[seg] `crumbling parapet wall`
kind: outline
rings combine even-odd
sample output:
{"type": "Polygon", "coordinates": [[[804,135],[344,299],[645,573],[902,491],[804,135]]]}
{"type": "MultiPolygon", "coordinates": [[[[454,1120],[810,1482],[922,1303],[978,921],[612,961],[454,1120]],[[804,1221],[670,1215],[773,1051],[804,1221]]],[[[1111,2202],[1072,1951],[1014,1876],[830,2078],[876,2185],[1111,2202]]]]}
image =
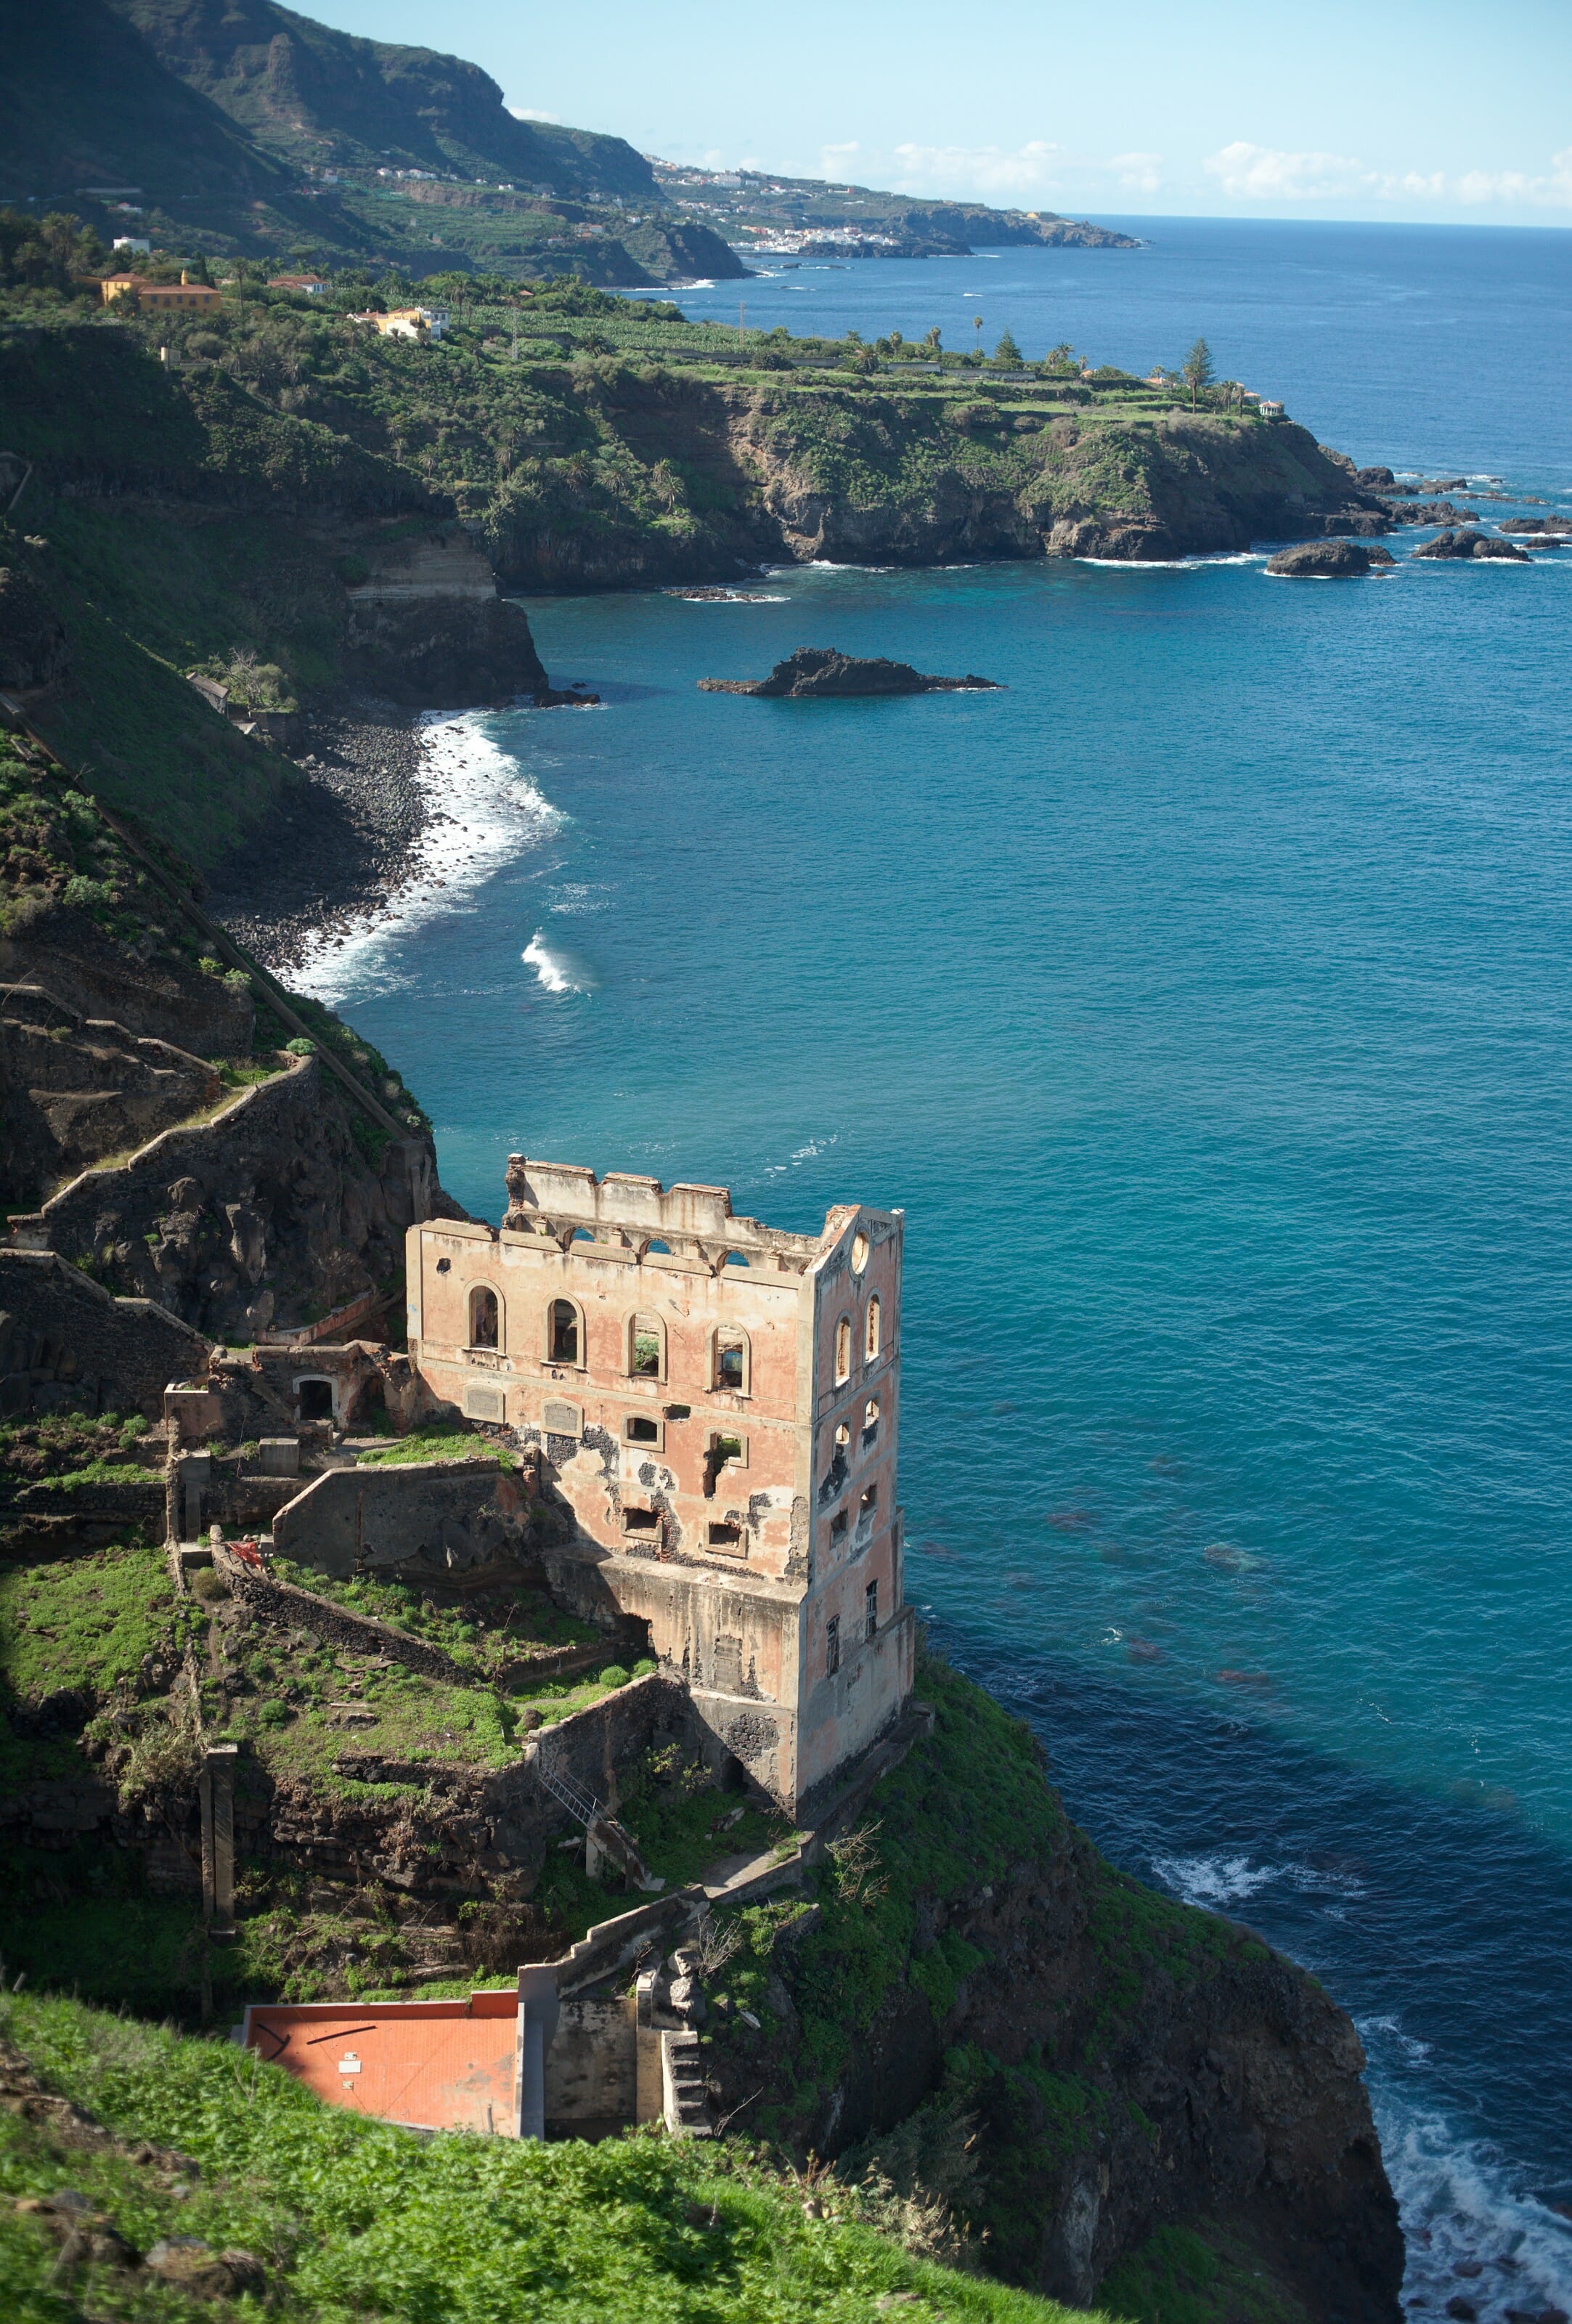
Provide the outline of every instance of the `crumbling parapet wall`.
{"type": "Polygon", "coordinates": [[[338,1580],[370,1572],[414,1578],[466,1572],[501,1563],[534,1563],[529,1527],[535,1499],[533,1473],[478,1461],[335,1469],[317,1478],[277,1514],[273,1529],[274,1552],[338,1580]]]}

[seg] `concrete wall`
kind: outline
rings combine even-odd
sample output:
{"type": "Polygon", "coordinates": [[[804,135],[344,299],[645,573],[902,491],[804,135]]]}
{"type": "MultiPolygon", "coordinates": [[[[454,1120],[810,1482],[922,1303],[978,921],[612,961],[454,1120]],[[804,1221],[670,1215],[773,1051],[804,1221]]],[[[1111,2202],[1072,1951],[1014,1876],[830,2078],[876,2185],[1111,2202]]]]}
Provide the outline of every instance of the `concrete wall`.
{"type": "Polygon", "coordinates": [[[635,2000],[630,1995],[606,1998],[570,1997],[561,2002],[556,2033],[545,2061],[547,2136],[584,2137],[608,2135],[636,2120],[637,2095],[635,2000]]]}
{"type": "Polygon", "coordinates": [[[911,1691],[911,1653],[878,1644],[885,1629],[898,1620],[904,1600],[898,1514],[899,1341],[904,1222],[900,1213],[857,1213],[814,1267],[813,1462],[814,1499],[810,1583],[803,1609],[802,1742],[798,1777],[804,1794],[819,1785],[879,1731],[911,1691]]]}
{"type": "Polygon", "coordinates": [[[478,1462],[427,1463],[328,1471],[277,1513],[272,1537],[277,1553],[336,1579],[365,1572],[461,1572],[522,1550],[531,1499],[528,1481],[519,1472],[478,1462]]]}

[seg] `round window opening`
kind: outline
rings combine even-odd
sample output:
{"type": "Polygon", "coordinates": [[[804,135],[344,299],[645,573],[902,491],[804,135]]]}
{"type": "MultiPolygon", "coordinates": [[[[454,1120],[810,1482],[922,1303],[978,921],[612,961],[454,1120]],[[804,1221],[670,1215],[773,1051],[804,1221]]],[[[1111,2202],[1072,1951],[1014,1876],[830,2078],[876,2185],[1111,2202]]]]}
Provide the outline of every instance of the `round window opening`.
{"type": "Polygon", "coordinates": [[[869,1245],[866,1234],[860,1232],[854,1238],[851,1254],[851,1262],[854,1272],[860,1274],[864,1270],[868,1259],[869,1245]]]}

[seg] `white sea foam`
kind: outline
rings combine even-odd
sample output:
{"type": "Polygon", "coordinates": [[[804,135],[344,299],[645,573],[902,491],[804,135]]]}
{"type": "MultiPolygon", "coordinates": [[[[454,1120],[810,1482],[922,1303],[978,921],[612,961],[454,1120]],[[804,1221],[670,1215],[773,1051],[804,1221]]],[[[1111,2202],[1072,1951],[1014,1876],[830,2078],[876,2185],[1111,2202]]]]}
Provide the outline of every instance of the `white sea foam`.
{"type": "Polygon", "coordinates": [[[1164,570],[1200,571],[1224,566],[1248,565],[1264,561],[1264,552],[1238,552],[1205,555],[1172,559],[1106,558],[1089,556],[1077,557],[1071,561],[1127,572],[1143,572],[1164,570]]]}
{"type": "Polygon", "coordinates": [[[521,955],[523,962],[534,968],[539,983],[546,991],[555,994],[583,993],[593,990],[595,981],[588,964],[566,949],[547,945],[545,929],[537,929],[521,955]]]}
{"type": "Polygon", "coordinates": [[[1459,2125],[1420,2080],[1430,2058],[1429,2046],[1406,2034],[1398,2016],[1389,2015],[1356,2021],[1370,2058],[1372,2098],[1385,2167],[1400,2206],[1407,2248],[1405,2300],[1421,2313],[1444,2311],[1448,2300],[1461,2292],[1477,2310],[1483,2324],[1504,2324],[1504,2310],[1540,2311],[1548,2306],[1572,2309],[1572,2225],[1524,2187],[1524,2176],[1499,2151],[1459,2125]]]}
{"type": "Polygon", "coordinates": [[[1282,1884],[1300,1894],[1338,1898],[1356,1898],[1365,1894],[1365,1884],[1351,1873],[1304,1864],[1256,1864],[1246,1851],[1229,1852],[1220,1850],[1185,1857],[1154,1858],[1153,1868],[1159,1879],[1187,1903],[1213,1909],[1241,1902],[1272,1886],[1282,1884]]]}
{"type": "Polygon", "coordinates": [[[804,1163],[816,1159],[838,1142],[838,1132],[823,1137],[811,1139],[802,1147],[794,1150],[783,1163],[765,1167],[764,1176],[780,1175],[790,1169],[802,1167],[804,1163]]]}
{"type": "Polygon", "coordinates": [[[505,863],[559,829],[565,818],[495,737],[486,713],[472,712],[455,716],[427,713],[422,720],[420,764],[416,778],[429,814],[408,880],[385,905],[344,931],[326,931],[310,940],[301,962],[289,973],[291,988],[331,1004],[377,978],[380,958],[393,940],[427,920],[465,908],[471,896],[505,863]]]}

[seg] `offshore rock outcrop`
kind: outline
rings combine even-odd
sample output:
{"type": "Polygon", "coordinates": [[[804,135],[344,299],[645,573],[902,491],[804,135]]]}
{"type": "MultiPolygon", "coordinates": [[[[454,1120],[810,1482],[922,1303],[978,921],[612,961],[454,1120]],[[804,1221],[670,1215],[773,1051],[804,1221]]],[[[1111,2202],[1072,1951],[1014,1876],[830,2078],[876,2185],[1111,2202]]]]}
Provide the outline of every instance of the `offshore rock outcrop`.
{"type": "Polygon", "coordinates": [[[1532,561],[1526,553],[1511,542],[1466,528],[1448,528],[1412,552],[1415,558],[1508,561],[1527,564],[1532,561]]]}
{"type": "Polygon", "coordinates": [[[1392,567],[1394,561],[1390,552],[1379,546],[1347,540],[1302,543],[1273,554],[1265,568],[1270,575],[1292,577],[1357,577],[1366,576],[1374,569],[1392,567]]]}
{"type": "Polygon", "coordinates": [[[921,673],[910,665],[883,658],[852,658],[832,649],[802,648],[774,666],[768,678],[757,680],[700,679],[698,690],[768,698],[844,698],[889,696],[963,690],[998,690],[995,682],[971,674],[956,678],[921,673]]]}

